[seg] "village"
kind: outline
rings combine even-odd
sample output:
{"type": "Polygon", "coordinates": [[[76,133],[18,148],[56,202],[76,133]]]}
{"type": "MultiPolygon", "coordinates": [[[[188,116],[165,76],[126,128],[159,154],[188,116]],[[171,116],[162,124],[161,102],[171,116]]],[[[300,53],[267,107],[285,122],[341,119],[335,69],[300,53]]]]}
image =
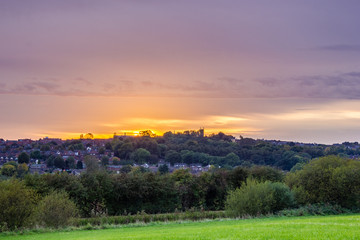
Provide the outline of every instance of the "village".
{"type": "Polygon", "coordinates": [[[0,139],[0,169],[5,164],[12,162],[18,163],[20,153],[25,153],[29,156],[28,171],[33,174],[38,173],[38,174],[64,172],[76,175],[80,175],[87,168],[84,159],[87,156],[91,156],[94,158],[98,159],[99,166],[103,165],[104,168],[110,172],[119,174],[119,173],[128,171],[129,167],[140,167],[145,171],[158,172],[160,166],[166,166],[167,172],[172,172],[178,169],[188,169],[193,174],[197,174],[209,171],[210,166],[203,166],[200,164],[185,164],[180,162],[178,163],[171,164],[160,158],[156,164],[145,163],[141,164],[131,163],[131,166],[126,162],[128,164],[122,164],[122,161],[118,157],[114,156],[114,151],[112,150],[106,149],[106,144],[110,142],[113,139],[83,139],[75,140],[77,147],[63,147],[73,140],[64,140],[57,138],[44,138],[37,140],[26,139],[12,140],[6,140],[0,139]],[[49,166],[46,160],[51,156],[60,157],[64,162],[63,167],[55,166],[49,166]],[[102,164],[101,159],[105,158],[109,159],[106,164],[102,164]],[[67,165],[68,160],[73,161],[73,164],[67,165]]]}

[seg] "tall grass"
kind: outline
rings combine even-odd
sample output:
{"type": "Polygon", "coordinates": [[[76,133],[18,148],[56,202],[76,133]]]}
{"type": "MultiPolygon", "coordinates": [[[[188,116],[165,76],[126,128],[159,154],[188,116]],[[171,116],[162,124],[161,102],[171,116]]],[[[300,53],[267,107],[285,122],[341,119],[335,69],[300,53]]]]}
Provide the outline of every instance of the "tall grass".
{"type": "Polygon", "coordinates": [[[160,214],[147,214],[143,212],[139,213],[135,215],[107,216],[102,217],[82,218],[75,218],[71,221],[70,225],[78,227],[85,226],[91,226],[114,225],[119,225],[135,223],[143,222],[141,223],[159,222],[184,221],[182,220],[195,221],[206,219],[211,219],[228,218],[224,211],[186,211],[188,212],[183,212],[160,214]]]}

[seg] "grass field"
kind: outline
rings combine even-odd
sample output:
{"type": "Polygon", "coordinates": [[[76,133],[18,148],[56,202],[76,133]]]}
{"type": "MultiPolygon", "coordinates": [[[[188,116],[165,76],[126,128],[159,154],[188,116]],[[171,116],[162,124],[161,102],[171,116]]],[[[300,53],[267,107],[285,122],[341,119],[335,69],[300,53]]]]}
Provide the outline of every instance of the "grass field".
{"type": "Polygon", "coordinates": [[[360,239],[360,215],[344,215],[340,216],[290,217],[239,220],[231,220],[200,222],[157,224],[152,224],[145,226],[127,226],[111,229],[95,230],[63,231],[44,233],[30,233],[23,235],[10,236],[0,235],[0,240],[4,239],[9,240],[13,239],[20,240],[51,240],[55,239],[78,240],[103,239],[101,240],[120,239],[360,239]]]}

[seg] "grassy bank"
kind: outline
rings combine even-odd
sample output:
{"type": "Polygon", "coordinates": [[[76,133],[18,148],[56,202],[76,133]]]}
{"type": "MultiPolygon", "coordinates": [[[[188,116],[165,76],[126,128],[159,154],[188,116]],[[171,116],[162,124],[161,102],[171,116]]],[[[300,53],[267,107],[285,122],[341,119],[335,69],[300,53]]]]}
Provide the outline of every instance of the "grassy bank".
{"type": "Polygon", "coordinates": [[[28,240],[32,239],[43,240],[61,239],[74,240],[103,239],[107,240],[118,239],[359,239],[360,233],[360,214],[355,215],[323,216],[299,217],[285,217],[254,219],[240,220],[217,220],[201,222],[169,223],[153,223],[144,226],[138,225],[122,226],[118,228],[98,230],[59,231],[44,233],[31,233],[13,236],[0,235],[0,239],[13,240],[11,239],[28,240]]]}

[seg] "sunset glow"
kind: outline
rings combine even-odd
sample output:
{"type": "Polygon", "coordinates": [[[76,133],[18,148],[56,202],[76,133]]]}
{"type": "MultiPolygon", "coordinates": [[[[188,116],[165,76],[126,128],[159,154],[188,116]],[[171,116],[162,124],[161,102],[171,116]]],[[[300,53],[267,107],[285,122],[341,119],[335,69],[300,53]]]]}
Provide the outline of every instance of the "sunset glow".
{"type": "Polygon", "coordinates": [[[196,130],[204,126],[206,135],[221,131],[234,136],[327,143],[359,140],[360,118],[360,53],[359,48],[360,36],[356,22],[360,21],[358,1],[287,1],[283,0],[267,1],[233,1],[229,0],[169,1],[155,0],[143,1],[83,0],[69,1],[49,1],[41,0],[27,1],[14,0],[0,2],[0,28],[1,32],[0,57],[0,138],[8,139],[54,137],[67,139],[78,138],[81,134],[91,132],[98,138],[113,137],[114,133],[125,133],[135,136],[139,131],[150,129],[159,136],[168,131],[196,130]]]}

